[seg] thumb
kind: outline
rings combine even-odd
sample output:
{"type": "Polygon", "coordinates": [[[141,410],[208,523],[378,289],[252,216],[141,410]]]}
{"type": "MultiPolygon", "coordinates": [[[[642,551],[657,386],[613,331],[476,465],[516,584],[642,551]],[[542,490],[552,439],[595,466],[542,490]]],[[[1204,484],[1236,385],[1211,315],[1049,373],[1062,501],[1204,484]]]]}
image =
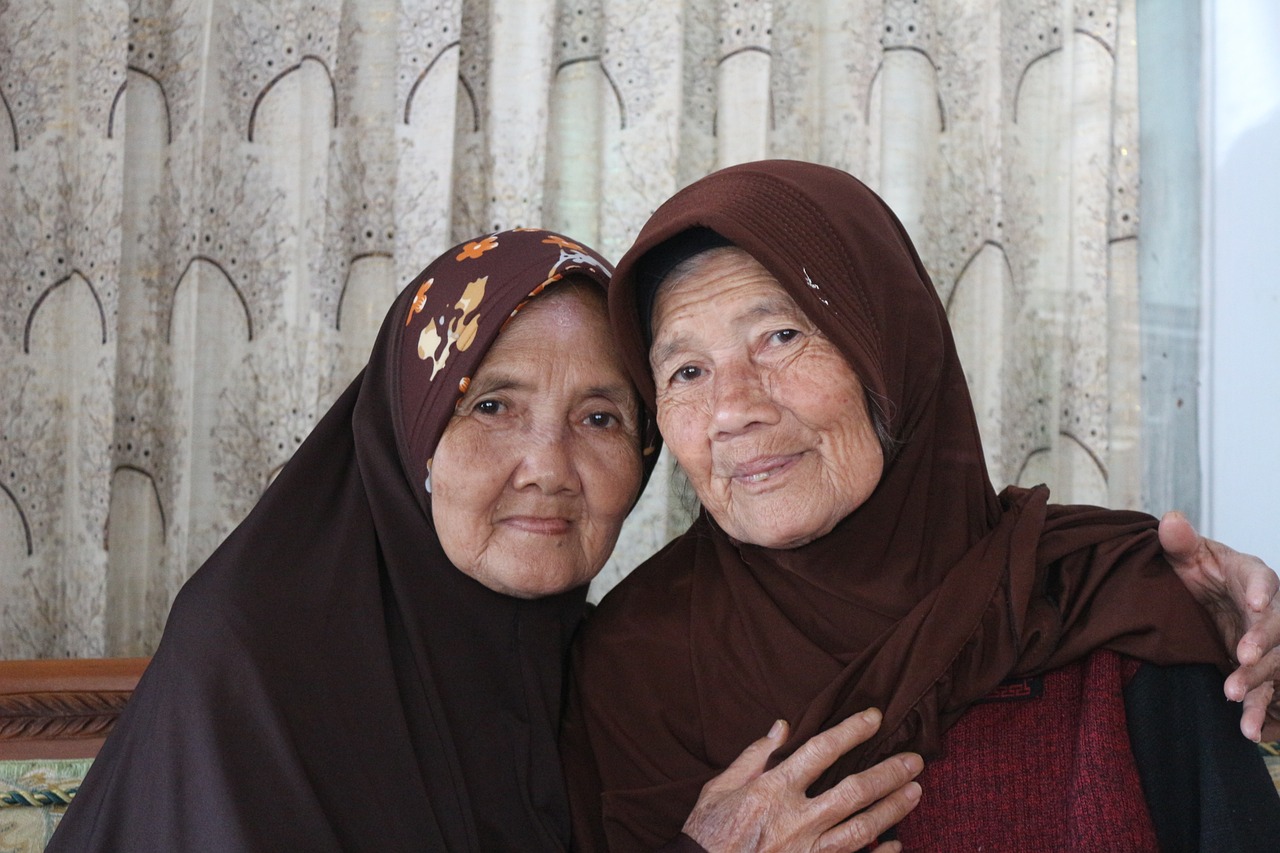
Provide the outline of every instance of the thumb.
{"type": "Polygon", "coordinates": [[[747,746],[739,756],[721,773],[710,782],[708,786],[733,790],[744,786],[759,776],[766,770],[769,756],[785,742],[789,729],[785,720],[777,720],[766,735],[747,746]]]}
{"type": "Polygon", "coordinates": [[[1181,512],[1171,511],[1164,514],[1159,522],[1158,531],[1159,541],[1166,557],[1175,569],[1193,568],[1203,541],[1189,520],[1181,512]]]}

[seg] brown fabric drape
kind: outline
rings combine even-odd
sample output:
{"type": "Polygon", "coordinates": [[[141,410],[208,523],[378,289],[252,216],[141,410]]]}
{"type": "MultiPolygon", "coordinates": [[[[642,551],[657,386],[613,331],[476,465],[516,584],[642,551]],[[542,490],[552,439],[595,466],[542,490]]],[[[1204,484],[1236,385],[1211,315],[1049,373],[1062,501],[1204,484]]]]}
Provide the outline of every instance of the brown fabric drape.
{"type": "Polygon", "coordinates": [[[451,566],[433,529],[425,478],[427,460],[455,407],[461,383],[476,369],[512,312],[535,290],[570,273],[605,287],[610,268],[598,255],[547,231],[502,232],[449,250],[403,291],[385,320],[368,365],[318,425],[249,516],[193,577],[177,598],[157,654],[54,837],[50,850],[424,850],[563,849],[568,842],[568,816],[554,738],[561,707],[563,654],[584,609],[585,587],[533,602],[494,593],[451,566]]]}
{"type": "Polygon", "coordinates": [[[933,754],[946,727],[1008,675],[1044,672],[1102,646],[1155,662],[1225,661],[1214,630],[1160,556],[1153,518],[1137,513],[1047,505],[1048,489],[1009,489],[997,497],[988,477],[973,409],[944,310],[905,231],[888,207],[862,183],[839,170],[793,161],[765,161],[722,170],[679,192],[656,212],[619,265],[610,296],[612,319],[630,370],[651,405],[654,397],[637,307],[635,265],[651,250],[692,227],[709,227],[759,259],[846,357],[885,416],[897,446],[873,495],[826,536],[798,549],[774,551],[734,542],[707,516],[608,595],[583,635],[576,664],[575,698],[565,736],[565,753],[582,834],[601,844],[605,826],[615,850],[662,842],[677,832],[701,785],[781,717],[794,725],[790,748],[852,713],[874,705],[886,713],[880,734],[836,763],[820,787],[904,748],[933,754]],[[603,790],[602,813],[591,790],[603,790]]]}

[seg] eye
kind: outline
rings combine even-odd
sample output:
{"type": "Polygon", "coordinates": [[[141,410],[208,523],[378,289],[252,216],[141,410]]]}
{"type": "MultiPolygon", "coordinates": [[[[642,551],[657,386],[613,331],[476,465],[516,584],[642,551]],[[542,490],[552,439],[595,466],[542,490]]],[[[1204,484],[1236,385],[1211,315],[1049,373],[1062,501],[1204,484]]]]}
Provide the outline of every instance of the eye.
{"type": "Polygon", "coordinates": [[[590,426],[601,429],[609,428],[617,423],[618,419],[614,414],[607,412],[595,412],[588,415],[583,422],[590,426]]]}
{"type": "Polygon", "coordinates": [[[795,329],[783,329],[772,332],[770,336],[770,340],[779,343],[787,343],[799,337],[801,333],[795,329]]]}
{"type": "Polygon", "coordinates": [[[479,401],[474,407],[472,411],[485,415],[496,415],[501,413],[503,409],[503,404],[496,400],[488,399],[479,401]]]}
{"type": "Polygon", "coordinates": [[[702,369],[692,365],[686,365],[676,370],[672,378],[674,382],[689,382],[699,378],[702,374],[702,369]]]}

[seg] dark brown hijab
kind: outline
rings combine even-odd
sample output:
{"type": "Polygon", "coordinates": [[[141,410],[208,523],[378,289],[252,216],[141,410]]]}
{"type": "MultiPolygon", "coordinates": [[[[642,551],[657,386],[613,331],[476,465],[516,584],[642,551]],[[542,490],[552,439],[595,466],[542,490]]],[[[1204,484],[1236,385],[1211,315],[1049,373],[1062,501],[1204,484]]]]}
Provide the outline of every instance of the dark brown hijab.
{"type": "Polygon", "coordinates": [[[54,838],[50,850],[345,850],[559,850],[568,845],[568,815],[554,737],[561,709],[563,653],[584,609],[585,588],[530,602],[494,593],[450,565],[433,530],[426,482],[430,457],[466,384],[514,311],[535,293],[568,275],[605,287],[611,270],[599,255],[558,235],[532,229],[499,233],[452,248],[419,275],[392,305],[367,366],[316,427],[248,517],[185,586],[176,600],[157,654],[54,838]]]}
{"type": "Polygon", "coordinates": [[[1009,676],[1046,671],[1104,647],[1156,662],[1225,662],[1215,631],[1162,559],[1153,519],[1144,514],[1047,505],[1047,488],[1011,489],[997,496],[986,471],[975,415],[942,305],[904,229],[882,200],[856,179],[835,169],[800,162],[767,161],[723,169],[685,188],[656,211],[620,263],[610,295],[611,319],[629,369],[651,408],[654,396],[641,309],[649,301],[636,272],[670,249],[669,239],[706,227],[755,256],[840,349],[881,409],[897,446],[873,495],[826,536],[798,549],[777,551],[734,542],[707,515],[606,597],[578,647],[574,702],[563,740],[578,830],[586,847],[603,845],[606,830],[616,849],[640,847],[675,836],[701,785],[781,717],[794,726],[790,747],[869,705],[886,713],[880,734],[838,762],[821,786],[905,748],[935,754],[943,732],[972,704],[1009,676]],[[603,790],[603,806],[593,800],[592,789],[603,790]]]}

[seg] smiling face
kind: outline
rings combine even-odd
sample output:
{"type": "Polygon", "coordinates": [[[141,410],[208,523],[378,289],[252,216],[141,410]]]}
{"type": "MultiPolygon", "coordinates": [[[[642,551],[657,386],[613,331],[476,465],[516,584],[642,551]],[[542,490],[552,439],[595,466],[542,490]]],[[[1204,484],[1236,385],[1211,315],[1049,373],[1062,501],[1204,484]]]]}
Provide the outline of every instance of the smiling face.
{"type": "Polygon", "coordinates": [[[528,303],[504,330],[481,363],[435,451],[431,471],[433,520],[444,551],[457,568],[495,591],[525,599],[549,595],[583,585],[596,575],[613,549],[623,521],[638,494],[641,478],[637,399],[611,340],[603,294],[580,284],[560,284],[528,303]]]}
{"type": "Polygon", "coordinates": [[[657,419],[662,435],[709,513],[731,538],[771,548],[797,547],[824,535],[868,498],[883,473],[883,455],[869,417],[863,387],[844,357],[762,265],[740,248],[713,249],[688,261],[659,288],[653,315],[654,341],[649,354],[657,391],[657,419]]]}

